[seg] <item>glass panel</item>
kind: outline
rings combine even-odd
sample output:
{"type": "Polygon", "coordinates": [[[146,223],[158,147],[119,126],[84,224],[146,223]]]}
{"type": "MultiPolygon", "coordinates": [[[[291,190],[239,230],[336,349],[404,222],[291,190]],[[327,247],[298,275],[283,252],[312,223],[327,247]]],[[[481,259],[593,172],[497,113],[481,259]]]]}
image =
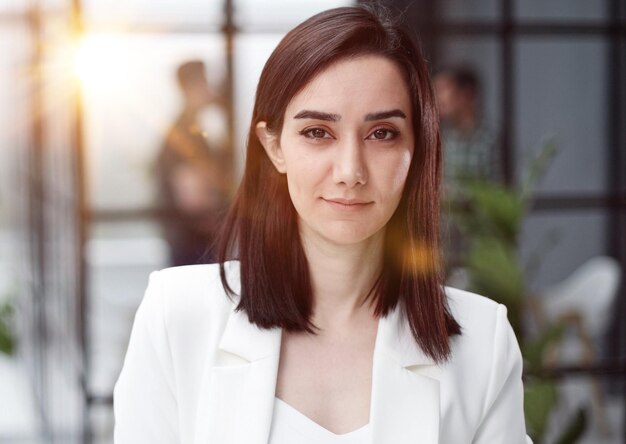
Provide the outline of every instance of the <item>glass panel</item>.
{"type": "Polygon", "coordinates": [[[539,20],[562,21],[570,20],[575,21],[593,21],[602,20],[607,18],[608,7],[607,0],[596,0],[592,1],[584,0],[524,0],[513,2],[515,6],[515,12],[518,19],[529,20],[539,20]]]}
{"type": "Polygon", "coordinates": [[[441,9],[441,15],[444,20],[452,20],[456,21],[467,20],[494,20],[498,18],[499,14],[499,0],[445,0],[440,3],[441,9]]]}
{"type": "Polygon", "coordinates": [[[526,38],[520,41],[516,46],[515,127],[517,158],[517,176],[519,180],[524,177],[530,159],[548,137],[554,140],[559,148],[556,157],[537,189],[541,192],[602,192],[606,190],[607,152],[607,89],[606,85],[607,43],[599,38],[551,39],[526,38]]]}
{"type": "Polygon", "coordinates": [[[284,34],[256,34],[247,33],[236,36],[234,57],[235,71],[234,87],[235,93],[235,148],[238,153],[235,157],[237,163],[237,169],[241,174],[245,153],[245,145],[253,109],[256,90],[261,71],[268,57],[282,38],[284,34]]]}
{"type": "Polygon", "coordinates": [[[177,86],[175,72],[180,63],[192,59],[199,59],[205,62],[210,82],[217,88],[224,75],[223,49],[223,37],[217,34],[199,35],[168,35],[88,34],[82,43],[78,58],[78,69],[83,92],[85,113],[85,133],[91,205],[98,209],[133,209],[149,207],[155,203],[155,188],[154,163],[166,131],[181,110],[181,94],[177,86]]]}
{"type": "Polygon", "coordinates": [[[606,211],[595,210],[583,212],[564,212],[560,214],[547,211],[532,213],[526,218],[523,224],[520,244],[520,251],[523,263],[535,272],[529,273],[530,286],[534,289],[541,289],[555,284],[561,281],[571,274],[579,266],[592,257],[605,254],[606,248],[606,230],[608,218],[606,211]]]}
{"type": "Polygon", "coordinates": [[[169,27],[183,26],[187,24],[198,25],[215,25],[222,22],[223,1],[217,0],[212,1],[202,0],[178,0],[174,2],[170,0],[82,0],[82,9],[88,26],[104,24],[111,24],[117,27],[132,27],[132,25],[145,24],[165,25],[164,32],[169,27]]]}
{"type": "MultiPolygon", "coordinates": [[[[88,385],[89,392],[97,396],[111,396],[114,384],[120,372],[127,347],[134,316],[146,289],[150,272],[166,267],[168,260],[168,249],[166,243],[161,236],[160,226],[154,221],[139,221],[118,223],[93,223],[86,249],[89,279],[89,295],[87,323],[89,327],[88,335],[90,371],[88,385]]],[[[111,413],[108,409],[92,409],[94,430],[99,439],[110,438],[112,427],[111,413]]]]}
{"type": "Polygon", "coordinates": [[[311,16],[322,11],[336,7],[353,5],[356,2],[352,0],[323,0],[313,1],[309,0],[305,1],[277,0],[271,2],[271,7],[268,7],[268,3],[264,0],[234,0],[235,17],[235,21],[240,28],[245,32],[257,29],[269,30],[271,32],[275,32],[279,30],[288,30],[311,16]]]}
{"type": "Polygon", "coordinates": [[[94,394],[109,395],[121,367],[134,315],[145,290],[150,272],[166,267],[168,258],[167,245],[161,236],[160,228],[156,222],[143,221],[142,222],[108,223],[97,223],[93,226],[87,248],[87,254],[90,278],[89,295],[90,356],[92,371],[89,386],[94,394]]]}

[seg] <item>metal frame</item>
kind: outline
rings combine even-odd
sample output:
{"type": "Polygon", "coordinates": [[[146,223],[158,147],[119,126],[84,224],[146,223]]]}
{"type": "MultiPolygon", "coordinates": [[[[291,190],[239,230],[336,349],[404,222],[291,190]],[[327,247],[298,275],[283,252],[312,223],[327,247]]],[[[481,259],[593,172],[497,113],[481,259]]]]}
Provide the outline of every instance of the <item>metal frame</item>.
{"type": "MultiPolygon", "coordinates": [[[[47,386],[44,371],[47,359],[43,344],[48,330],[48,323],[45,314],[45,293],[44,278],[46,270],[46,255],[47,235],[43,209],[44,197],[44,171],[43,156],[44,144],[42,114],[43,104],[41,95],[42,85],[41,73],[39,68],[43,63],[43,55],[41,45],[36,43],[33,50],[30,67],[34,74],[32,88],[33,92],[30,96],[31,128],[32,136],[29,153],[29,168],[31,173],[29,183],[29,234],[31,238],[30,247],[30,262],[35,268],[30,281],[32,298],[32,314],[35,323],[31,327],[33,331],[33,347],[36,354],[35,361],[35,372],[34,391],[39,403],[39,410],[44,436],[50,433],[43,407],[47,402],[47,386]]],[[[41,15],[36,7],[32,7],[24,17],[27,23],[33,42],[39,42],[41,38],[41,15]]]]}
{"type": "MultiPolygon", "coordinates": [[[[85,155],[85,147],[83,129],[83,100],[79,86],[75,85],[73,93],[73,106],[74,130],[72,139],[75,157],[73,166],[75,189],[77,194],[76,201],[75,215],[78,229],[75,255],[77,259],[77,276],[76,289],[78,300],[78,329],[77,334],[82,353],[81,367],[82,371],[80,385],[84,393],[84,402],[86,407],[83,412],[82,427],[81,433],[83,442],[88,443],[92,441],[92,434],[90,416],[90,399],[87,387],[88,376],[90,369],[90,363],[88,359],[88,336],[87,319],[89,300],[87,289],[88,279],[87,265],[85,255],[86,246],[90,221],[87,198],[87,185],[85,155]]],[[[71,0],[71,13],[70,17],[73,36],[77,39],[84,33],[81,4],[80,0],[71,0]]]]}

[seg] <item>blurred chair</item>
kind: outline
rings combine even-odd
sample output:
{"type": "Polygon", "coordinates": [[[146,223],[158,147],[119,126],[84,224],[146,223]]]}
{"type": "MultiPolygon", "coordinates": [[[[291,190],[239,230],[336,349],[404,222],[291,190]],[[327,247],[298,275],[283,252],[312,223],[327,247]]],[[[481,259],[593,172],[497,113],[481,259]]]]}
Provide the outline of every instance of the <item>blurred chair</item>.
{"type": "Polygon", "coordinates": [[[598,256],[590,259],[579,267],[568,277],[558,284],[543,290],[543,314],[548,320],[565,319],[579,316],[585,340],[596,341],[604,334],[610,320],[610,315],[617,292],[621,275],[620,264],[613,258],[605,256],[598,256]]]}
{"type": "MultiPolygon", "coordinates": [[[[596,357],[596,350],[600,345],[610,322],[621,278],[620,264],[613,258],[605,256],[598,256],[590,259],[579,267],[568,277],[559,283],[540,291],[541,298],[537,300],[534,309],[540,323],[544,325],[562,322],[568,327],[562,339],[548,358],[548,365],[578,365],[583,366],[592,364],[596,357]]],[[[609,429],[604,410],[604,397],[599,381],[595,378],[591,381],[592,403],[601,430],[608,433],[609,429]]],[[[575,405],[584,402],[589,395],[582,390],[578,390],[578,397],[570,392],[570,399],[575,405]]]]}

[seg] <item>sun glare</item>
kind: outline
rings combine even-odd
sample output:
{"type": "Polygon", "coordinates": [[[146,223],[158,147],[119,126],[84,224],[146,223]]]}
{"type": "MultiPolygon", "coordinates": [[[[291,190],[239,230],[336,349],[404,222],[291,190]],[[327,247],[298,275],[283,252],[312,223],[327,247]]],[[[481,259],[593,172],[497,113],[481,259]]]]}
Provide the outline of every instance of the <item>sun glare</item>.
{"type": "Polygon", "coordinates": [[[79,44],[75,55],[74,64],[74,68],[75,74],[80,81],[83,88],[91,90],[104,90],[108,89],[107,87],[119,81],[123,81],[123,73],[124,69],[123,58],[124,52],[120,40],[108,35],[89,35],[82,38],[79,44]]]}

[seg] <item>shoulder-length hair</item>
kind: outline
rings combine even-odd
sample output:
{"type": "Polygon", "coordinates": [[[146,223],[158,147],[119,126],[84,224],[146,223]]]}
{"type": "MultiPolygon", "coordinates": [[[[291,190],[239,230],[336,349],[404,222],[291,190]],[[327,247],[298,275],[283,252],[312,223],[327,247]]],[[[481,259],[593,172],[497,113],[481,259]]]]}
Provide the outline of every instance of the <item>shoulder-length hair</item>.
{"type": "Polygon", "coordinates": [[[297,214],[289,195],[285,176],[276,171],[255,133],[257,122],[266,121],[268,130],[280,133],[286,108],[291,100],[314,77],[337,60],[364,55],[379,55],[396,63],[405,78],[411,96],[415,148],[402,196],[397,209],[386,226],[382,269],[371,295],[376,316],[385,316],[400,303],[415,339],[424,352],[438,362],[446,361],[450,353],[449,337],[460,332],[460,327],[449,311],[443,285],[439,253],[439,197],[441,166],[441,154],[438,113],[426,63],[420,49],[406,32],[380,12],[362,7],[343,7],[319,13],[297,26],[284,37],[266,62],[259,81],[247,145],[247,154],[243,179],[224,225],[219,248],[222,285],[230,297],[235,296],[225,276],[224,261],[235,258],[240,260],[241,288],[237,310],[243,310],[251,322],[262,328],[280,327],[288,330],[313,332],[316,328],[311,321],[313,296],[308,264],[299,235],[297,214]]]}

